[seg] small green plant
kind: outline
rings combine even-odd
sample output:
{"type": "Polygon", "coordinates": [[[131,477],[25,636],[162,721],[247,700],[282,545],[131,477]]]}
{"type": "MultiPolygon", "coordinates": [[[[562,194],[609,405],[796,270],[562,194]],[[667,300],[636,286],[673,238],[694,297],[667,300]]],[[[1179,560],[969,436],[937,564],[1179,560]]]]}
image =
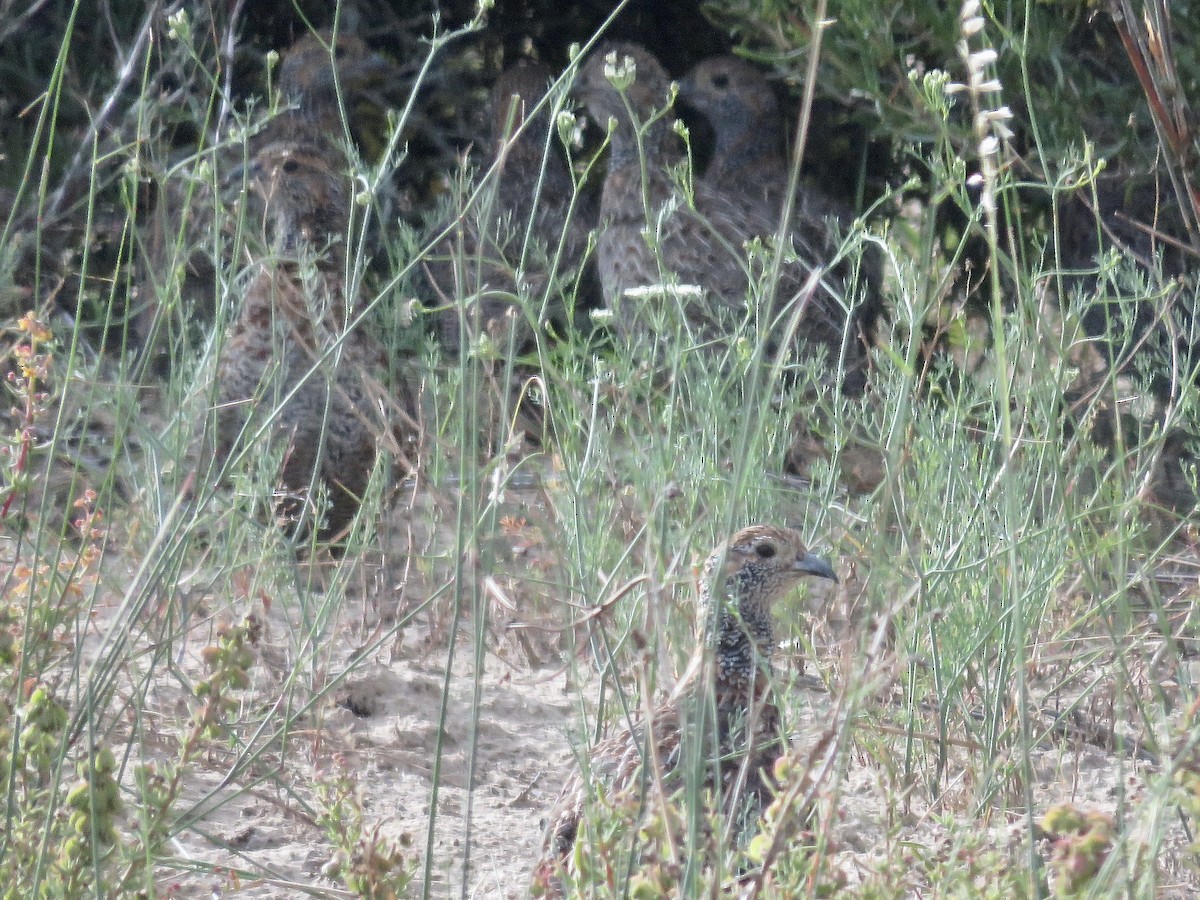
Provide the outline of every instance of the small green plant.
{"type": "Polygon", "coordinates": [[[1055,876],[1053,884],[1056,896],[1065,898],[1078,896],[1089,888],[1112,850],[1115,838],[1114,824],[1111,816],[1095,811],[1083,811],[1071,805],[1061,805],[1048,810],[1041,823],[1043,830],[1048,833],[1053,843],[1050,867],[1055,876]]]}
{"type": "Polygon", "coordinates": [[[255,662],[254,647],[262,636],[261,622],[253,615],[249,615],[238,625],[221,624],[216,631],[217,643],[205,647],[200,654],[210,674],[195,685],[194,694],[197,701],[190,723],[181,738],[176,759],[168,762],[148,762],[136,767],[134,773],[140,822],[137,837],[126,857],[126,867],[118,882],[122,889],[130,889],[137,884],[153,884],[154,872],[145,865],[162,853],[171,835],[172,820],[178,813],[177,805],[187,776],[198,757],[216,741],[228,741],[234,737],[235,717],[239,709],[239,695],[249,684],[249,671],[255,662]]]}
{"type": "MultiPolygon", "coordinates": [[[[237,692],[249,686],[248,672],[255,660],[253,648],[261,637],[262,627],[257,617],[251,613],[238,626],[222,625],[217,631],[217,643],[204,648],[202,657],[211,674],[195,686],[195,697],[202,702],[194,715],[195,739],[219,739],[227,734],[229,727],[229,717],[238,710],[237,692]]],[[[185,758],[193,741],[189,740],[185,745],[185,758]]]]}
{"type": "Polygon", "coordinates": [[[336,757],[333,761],[334,773],[317,781],[316,790],[320,808],[318,821],[334,849],[334,857],[325,869],[326,874],[338,881],[357,896],[374,900],[390,900],[407,896],[416,871],[416,862],[410,853],[411,837],[406,833],[395,839],[384,835],[381,822],[370,826],[366,820],[361,798],[363,787],[355,778],[345,757],[336,757]]]}
{"type": "Polygon", "coordinates": [[[16,321],[14,331],[15,342],[12,347],[12,366],[6,374],[8,389],[17,405],[12,410],[14,429],[6,435],[0,453],[4,461],[3,481],[0,485],[0,521],[7,522],[19,511],[14,505],[19,499],[28,498],[34,477],[32,470],[38,430],[51,413],[49,384],[54,363],[54,335],[31,310],[16,321]]]}
{"type": "Polygon", "coordinates": [[[62,844],[56,866],[65,893],[71,895],[84,892],[91,883],[91,874],[97,870],[103,871],[106,863],[120,839],[115,818],[123,808],[116,779],[117,765],[112,750],[103,746],[93,749],[89,756],[76,764],[78,780],[70,789],[66,798],[66,807],[70,811],[69,826],[71,833],[62,844]]]}
{"type": "MultiPolygon", "coordinates": [[[[7,530],[0,593],[0,769],[7,796],[5,826],[0,831],[0,878],[20,892],[40,886],[54,895],[81,895],[105,884],[120,837],[115,823],[121,808],[114,753],[102,743],[80,750],[79,730],[73,725],[64,685],[78,649],[76,627],[94,589],[107,533],[94,491],[88,490],[75,502],[74,545],[41,533],[23,541],[15,537],[23,528],[7,530]],[[72,785],[63,785],[63,770],[73,764],[78,778],[72,785]]],[[[11,526],[18,516],[23,517],[46,475],[47,456],[38,453],[38,430],[50,414],[50,386],[55,376],[54,337],[32,312],[18,320],[8,387],[17,404],[13,412],[14,428],[3,448],[7,462],[0,502],[0,521],[11,526]]]]}

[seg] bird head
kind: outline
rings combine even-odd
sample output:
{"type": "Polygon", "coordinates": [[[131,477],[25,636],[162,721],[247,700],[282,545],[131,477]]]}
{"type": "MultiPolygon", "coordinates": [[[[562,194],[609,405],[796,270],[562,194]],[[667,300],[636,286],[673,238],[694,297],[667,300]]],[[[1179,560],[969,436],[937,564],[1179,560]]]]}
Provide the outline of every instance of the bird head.
{"type": "MultiPolygon", "coordinates": [[[[524,124],[537,105],[547,93],[554,77],[550,68],[541,63],[515,64],[504,70],[493,85],[490,102],[492,131],[493,138],[499,140],[513,133],[524,124]]],[[[535,116],[535,127],[539,133],[535,138],[543,137],[550,104],[546,103],[535,116]]]]}
{"type": "Polygon", "coordinates": [[[320,250],[334,241],[344,238],[349,222],[349,181],[342,169],[344,165],[323,148],[303,143],[285,141],[269,144],[256,153],[246,172],[246,184],[262,201],[267,218],[272,224],[274,242],[279,250],[290,253],[305,245],[320,250]]]}
{"type": "Polygon", "coordinates": [[[369,49],[363,40],[355,35],[344,33],[334,34],[328,29],[306,34],[287,50],[280,63],[279,84],[285,96],[305,108],[312,109],[329,105],[336,107],[338,90],[345,96],[352,96],[381,86],[397,73],[396,67],[385,58],[369,49]]]}
{"type": "Polygon", "coordinates": [[[610,117],[617,120],[618,135],[632,136],[635,124],[642,124],[670,106],[672,101],[671,80],[657,59],[644,48],[628,42],[607,42],[598,46],[581,67],[575,90],[601,128],[605,128],[610,117]],[[626,103],[638,119],[637,123],[631,122],[626,103]]]}
{"type": "Polygon", "coordinates": [[[740,685],[757,684],[758,658],[770,659],[774,649],[772,608],[806,577],[816,577],[837,581],[834,571],[826,560],[809,552],[800,534],[793,529],[767,525],[755,525],[743,529],[715,549],[706,560],[700,598],[701,603],[700,644],[673,695],[678,695],[703,672],[708,649],[715,650],[717,684],[727,687],[734,686],[734,696],[744,700],[740,685]],[[714,608],[713,596],[723,598],[714,608]]]}
{"type": "Polygon", "coordinates": [[[704,115],[710,122],[719,138],[726,132],[732,138],[749,129],[777,129],[779,116],[778,104],[773,88],[759,69],[742,59],[727,55],[710,58],[698,64],[679,82],[680,96],[686,104],[704,115]]]}
{"type": "Polygon", "coordinates": [[[363,156],[372,161],[379,159],[388,143],[388,95],[403,82],[399,68],[386,58],[372,51],[361,38],[349,33],[334,34],[327,29],[307,34],[285,52],[279,70],[279,86],[290,107],[277,118],[274,127],[277,133],[312,143],[341,141],[347,124],[353,141],[363,156]]]}
{"type": "Polygon", "coordinates": [[[800,534],[793,529],[767,525],[756,525],[742,529],[711,554],[705,568],[706,583],[724,586],[720,589],[730,600],[743,605],[750,603],[768,609],[785,596],[805,577],[817,577],[837,581],[836,574],[827,560],[811,553],[806,547],[800,534]]]}

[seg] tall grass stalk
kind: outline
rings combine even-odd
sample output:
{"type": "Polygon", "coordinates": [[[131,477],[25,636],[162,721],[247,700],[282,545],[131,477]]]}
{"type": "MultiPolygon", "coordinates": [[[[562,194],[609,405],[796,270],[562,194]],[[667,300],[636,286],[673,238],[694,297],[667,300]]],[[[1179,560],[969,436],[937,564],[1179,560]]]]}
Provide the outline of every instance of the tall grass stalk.
{"type": "MultiPolygon", "coordinates": [[[[1096,193],[1097,149],[1060,149],[1037,99],[1031,2],[999,17],[970,0],[951,19],[962,56],[939,61],[965,80],[916,66],[878,115],[904,127],[914,175],[874,205],[888,227],[842,223],[846,236],[826,271],[871,243],[886,257],[890,317],[877,337],[868,396],[854,403],[830,387],[844,361],[773,361],[767,339],[804,330],[803,305],[782,317],[775,301],[823,78],[850,78],[842,29],[861,9],[828,21],[823,0],[807,19],[764,30],[748,11],[747,44],[771,47],[805,33],[804,77],[785,208],[768,246],[730,248],[767,264],[748,294],[759,311],[723,349],[698,346],[668,288],[652,298],[663,310],[658,334],[615,337],[603,318],[553,334],[542,324],[563,289],[571,323],[581,320],[583,279],[557,278],[512,300],[536,332],[533,350],[463,341],[457,356],[430,347],[418,303],[423,265],[468,228],[495,228],[500,168],[465,172],[425,233],[385,215],[388,191],[413,162],[405,143],[440,65],[488,27],[483,7],[459,30],[434,29],[378,162],[349,159],[358,189],[345,278],[361,301],[350,327],[384,331],[394,364],[419,373],[426,433],[416,474],[392,472],[389,434],[355,524],[335,554],[310,532],[286,533],[265,514],[284,450],[271,436],[286,398],[263,396],[265,415],[217,472],[198,464],[216,364],[261,238],[224,181],[263,116],[237,112],[228,93],[237,14],[191,10],[162,37],[162,13],[113,19],[128,51],[79,147],[61,129],[82,3],[66,5],[52,65],[0,243],[1,260],[29,239],[33,314],[1,324],[0,347],[16,414],[3,420],[0,556],[0,875],[15,893],[112,894],[259,883],[319,897],[483,894],[501,822],[519,836],[498,879],[518,893],[533,862],[536,824],[562,778],[607,734],[648,714],[683,671],[697,635],[696,572],[707,551],[742,525],[763,520],[794,525],[837,567],[839,593],[785,604],[776,691],[790,738],[773,807],[754,824],[723,816],[705,790],[710,740],[687,742],[678,794],[667,797],[649,769],[637,797],[608,796],[599,777],[567,882],[586,896],[902,896],[934,891],[1017,896],[1160,894],[1195,860],[1178,823],[1200,818],[1195,688],[1187,660],[1194,639],[1195,513],[1153,503],[1179,434],[1196,429],[1193,288],[1109,253],[1084,274],[1064,266],[1063,208],[1076,188],[1096,193]],[[326,855],[316,871],[282,868],[231,823],[265,808],[326,855]],[[1123,338],[1124,320],[1144,305],[1176,340],[1163,367],[1185,388],[1163,403],[1147,401],[1146,338],[1123,338]],[[159,67],[193,78],[196,147],[169,150],[159,67]],[[1041,171],[1024,184],[1000,96],[1020,89],[1041,171]],[[500,699],[564,718],[558,745],[543,746],[507,719],[500,699]],[[796,419],[819,429],[824,451],[802,479],[782,475],[796,419]],[[1112,349],[1087,401],[1067,417],[1065,400],[1101,339],[1112,349]],[[862,446],[879,462],[878,487],[851,493],[841,475],[862,446]],[[210,317],[184,275],[196,254],[214,265],[210,317]],[[981,237],[988,269],[976,296],[958,283],[973,240],[981,237]],[[1081,324],[1096,301],[1114,307],[1109,335],[1086,337],[1081,324]],[[70,219],[84,235],[61,276],[57,226],[70,219]],[[145,273],[151,225],[164,224],[164,255],[145,273]],[[934,209],[958,210],[966,224],[949,242],[934,209]],[[146,349],[133,346],[138,304],[146,305],[146,349]],[[382,715],[355,691],[380,681],[382,715]],[[147,181],[178,207],[145,207],[147,181]],[[1093,441],[1098,422],[1116,421],[1111,447],[1093,441]],[[200,238],[189,226],[203,213],[213,221],[200,238]],[[518,786],[497,790],[492,765],[518,786]],[[847,849],[857,829],[871,852],[847,849]],[[429,674],[431,705],[416,692],[429,674]]],[[[463,327],[489,284],[463,239],[453,251],[463,327]]],[[[563,106],[575,70],[569,67],[545,99],[557,124],[543,155],[560,152],[582,120],[563,106]]],[[[571,146],[576,203],[604,165],[571,146]]],[[[513,223],[521,269],[536,259],[531,222],[513,223]]],[[[697,732],[714,727],[712,696],[686,711],[697,732]]],[[[1177,474],[1195,490],[1194,466],[1183,459],[1177,474]]],[[[557,271],[566,236],[545,253],[557,271]]]]}

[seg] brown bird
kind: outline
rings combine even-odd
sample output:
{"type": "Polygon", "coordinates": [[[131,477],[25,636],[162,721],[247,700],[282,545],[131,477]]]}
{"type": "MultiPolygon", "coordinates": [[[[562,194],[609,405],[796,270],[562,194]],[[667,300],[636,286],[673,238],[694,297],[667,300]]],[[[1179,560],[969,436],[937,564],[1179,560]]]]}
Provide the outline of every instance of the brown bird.
{"type": "MultiPolygon", "coordinates": [[[[223,153],[217,158],[240,172],[243,151],[251,159],[272,144],[302,144],[328,155],[333,166],[344,164],[344,109],[351,136],[366,158],[375,159],[384,146],[385,103],[379,96],[380,89],[398,78],[395,66],[371,50],[356,36],[341,33],[333,43],[331,31],[308,33],[284,52],[279,68],[279,86],[287,107],[267,122],[250,140],[245,152],[239,146],[236,160],[228,159],[233,153],[223,153]]],[[[183,166],[173,159],[154,183],[153,202],[147,203],[138,237],[144,264],[139,283],[134,328],[144,361],[158,369],[165,369],[168,334],[179,327],[167,327],[171,306],[187,307],[190,316],[211,319],[220,259],[211,256],[212,233],[224,220],[214,213],[220,198],[210,193],[205,181],[168,175],[183,166]],[[159,299],[174,289],[175,270],[182,261],[188,276],[181,286],[185,303],[162,305],[159,299]]]]}
{"type": "MultiPolygon", "coordinates": [[[[714,152],[702,181],[726,192],[734,201],[779,220],[789,181],[789,162],[784,153],[784,122],[774,90],[761,70],[736,56],[723,55],[700,62],[679,83],[681,99],[707,118],[714,131],[714,152]]],[[[815,262],[834,259],[838,249],[837,227],[849,224],[854,218],[851,210],[813,185],[802,182],[798,185],[792,220],[793,237],[803,255],[815,262]]],[[[859,281],[862,296],[848,321],[859,346],[848,348],[847,393],[857,394],[865,384],[863,368],[873,332],[882,311],[882,257],[876,246],[864,246],[859,281]],[[850,361],[856,362],[858,369],[850,372],[850,361]]],[[[831,266],[835,289],[850,301],[854,300],[854,261],[847,259],[831,266]]]]}
{"type": "Polygon", "coordinates": [[[603,783],[608,800],[616,800],[660,777],[668,795],[680,785],[680,765],[690,741],[716,736],[716,745],[704,746],[701,757],[710,765],[709,784],[721,796],[726,815],[756,814],[770,797],[769,774],[785,746],[773,690],[774,675],[771,662],[775,647],[772,608],[807,575],[837,580],[830,563],[809,553],[796,530],[759,524],[744,529],[713,551],[706,562],[701,590],[702,637],[692,661],[670,698],[644,719],[603,740],[593,748],[586,769],[570,776],[552,812],[536,877],[544,887],[557,884],[556,872],[564,865],[574,843],[594,782],[603,783]],[[711,695],[716,722],[695,721],[711,695]],[[646,765],[654,768],[648,783],[642,776],[646,765]],[[719,768],[720,783],[712,784],[712,770],[719,768]]]}
{"type": "Polygon", "coordinates": [[[283,55],[279,69],[279,86],[284,99],[291,106],[270,122],[257,143],[258,148],[277,141],[305,142],[314,145],[340,145],[347,132],[368,159],[375,160],[383,149],[386,103],[380,96],[382,89],[397,78],[398,69],[385,58],[374,52],[356,35],[339,32],[335,39],[331,30],[325,29],[301,37],[283,55]]]}
{"type": "Polygon", "coordinates": [[[787,185],[788,165],[784,155],[784,136],[783,121],[775,93],[761,72],[751,64],[735,56],[725,55],[706,59],[694,67],[679,83],[680,98],[703,115],[714,129],[714,154],[705,171],[704,178],[708,181],[736,186],[749,202],[764,203],[770,207],[782,199],[787,185]]]}
{"type": "MultiPolygon", "coordinates": [[[[658,61],[643,48],[630,44],[608,44],[595,51],[580,71],[578,86],[590,113],[601,125],[614,120],[607,175],[602,194],[597,256],[604,296],[618,330],[628,337],[656,332],[663,309],[677,302],[694,337],[699,341],[725,340],[744,320],[765,317],[770,351],[781,349],[777,333],[796,302],[804,305],[796,339],[800,344],[823,344],[832,359],[846,358],[847,375],[860,372],[865,352],[840,292],[821,279],[820,285],[807,284],[810,275],[825,259],[799,239],[798,260],[782,266],[773,309],[758,308],[748,294],[752,273],[742,246],[753,237],[771,241],[778,223],[766,203],[748,202],[738,189],[705,179],[695,182],[691,200],[678,189],[667,171],[684,162],[684,154],[673,136],[667,113],[671,100],[670,80],[658,61]],[[657,286],[674,284],[700,287],[700,291],[667,288],[664,297],[657,286]]],[[[847,377],[847,390],[861,391],[861,375],[851,384],[847,377]]]]}
{"type": "MultiPolygon", "coordinates": [[[[311,486],[324,485],[330,502],[321,536],[337,535],[353,518],[374,465],[377,439],[385,433],[384,405],[375,381],[387,373],[388,361],[382,346],[353,322],[354,312],[345,294],[345,244],[349,229],[350,179],[323,149],[284,141],[266,146],[254,157],[247,183],[259,196],[268,215],[275,253],[261,260],[245,294],[242,310],[219,357],[215,460],[221,466],[238,447],[250,446],[264,424],[287,444],[280,481],[285,516],[308,521],[311,515],[311,486]]],[[[400,400],[401,418],[411,423],[412,401],[400,400]]]]}
{"type": "Polygon", "coordinates": [[[575,184],[551,122],[548,100],[535,114],[533,109],[546,95],[554,76],[547,66],[529,63],[511,66],[500,75],[491,92],[489,152],[482,170],[496,187],[479,191],[475,205],[463,213],[454,232],[446,238],[425,267],[441,310],[438,319],[439,338],[447,351],[455,354],[460,348],[464,323],[470,335],[488,334],[501,352],[507,351],[511,339],[518,354],[530,350],[536,325],[517,301],[522,292],[543,318],[565,325],[566,311],[562,293],[572,288],[587,247],[588,233],[596,217],[585,195],[576,200],[575,184]]]}

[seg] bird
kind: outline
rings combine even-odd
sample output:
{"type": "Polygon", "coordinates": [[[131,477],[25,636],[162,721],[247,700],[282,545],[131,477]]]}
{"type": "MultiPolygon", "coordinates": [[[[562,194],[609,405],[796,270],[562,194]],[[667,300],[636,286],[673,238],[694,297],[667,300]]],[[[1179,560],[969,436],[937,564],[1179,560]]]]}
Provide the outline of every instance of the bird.
{"type": "MultiPolygon", "coordinates": [[[[784,122],[776,94],[762,70],[742,58],[726,54],[700,61],[679,82],[679,95],[685,104],[703,115],[713,129],[714,141],[713,155],[701,179],[707,184],[721,187],[731,198],[755,211],[764,211],[777,220],[783,208],[789,182],[790,164],[784,152],[784,122]]],[[[791,223],[794,237],[804,253],[815,261],[835,258],[838,248],[837,226],[850,224],[855,216],[847,206],[814,185],[801,181],[797,186],[791,223]]],[[[864,366],[872,334],[882,312],[882,257],[877,247],[865,245],[860,263],[861,298],[849,320],[859,345],[849,357],[864,366]]],[[[844,293],[853,292],[854,266],[849,258],[833,265],[832,273],[844,293]]],[[[852,394],[861,393],[862,371],[854,372],[852,394]]]]}
{"type": "Polygon", "coordinates": [[[314,146],[329,143],[337,146],[348,133],[369,160],[376,161],[386,142],[385,102],[380,95],[385,86],[397,79],[398,70],[389,60],[374,51],[357,35],[324,29],[307,33],[296,41],[281,56],[278,81],[280,93],[289,106],[268,123],[257,144],[259,148],[280,141],[304,142],[314,146]]]}
{"type": "MultiPolygon", "coordinates": [[[[283,52],[279,66],[279,87],[286,107],[266,121],[244,146],[227,147],[216,154],[220,168],[239,174],[260,151],[273,144],[302,144],[328,155],[338,165],[344,160],[343,108],[351,137],[364,155],[374,162],[385,144],[385,101],[378,96],[382,88],[398,79],[397,69],[386,59],[370,50],[358,36],[326,30],[306,34],[283,52]]],[[[187,276],[180,285],[189,315],[210,320],[216,312],[212,300],[217,293],[219,254],[210,253],[212,231],[225,227],[217,211],[221,199],[202,180],[177,178],[173,173],[185,168],[178,160],[170,160],[149,183],[150,191],[138,236],[143,262],[139,276],[133,326],[143,364],[166,374],[169,335],[181,329],[167,326],[170,306],[159,299],[175,288],[175,272],[181,262],[187,276]]],[[[231,175],[223,179],[228,183],[242,180],[231,175]]]]}
{"type": "Polygon", "coordinates": [[[825,261],[821,251],[798,240],[796,259],[784,262],[774,288],[775,306],[761,309],[748,296],[752,273],[742,246],[755,237],[771,242],[778,222],[765,203],[748,202],[731,186],[704,179],[694,181],[690,197],[676,185],[669,171],[683,165],[687,156],[674,136],[668,115],[674,94],[670,79],[658,60],[641,46],[629,43],[608,43],[595,50],[580,69],[577,92],[593,118],[601,124],[613,123],[607,172],[602,189],[597,254],[604,299],[618,332],[627,338],[657,332],[663,295],[679,303],[686,325],[698,341],[721,343],[745,321],[764,316],[769,352],[785,349],[777,334],[793,301],[804,305],[794,344],[825,346],[831,359],[845,359],[847,392],[861,393],[864,350],[854,317],[847,315],[843,298],[825,284],[811,285],[808,277],[825,261]]]}
{"type": "Polygon", "coordinates": [[[716,743],[703,747],[703,758],[712,765],[708,783],[722,799],[726,815],[756,814],[770,798],[769,775],[785,741],[774,695],[772,657],[775,649],[773,607],[808,576],[838,581],[830,562],[809,552],[799,532],[787,527],[758,524],[741,529],[707,557],[700,589],[700,619],[696,652],[670,697],[644,718],[622,728],[593,747],[586,767],[570,775],[550,815],[534,880],[543,887],[553,886],[574,845],[594,783],[600,782],[611,802],[642,789],[647,765],[656,766],[668,795],[680,782],[687,742],[715,734],[716,743]],[[693,718],[710,696],[716,719],[700,726],[693,718]],[[719,784],[712,780],[719,770],[719,784]]]}
{"type": "Polygon", "coordinates": [[[322,147],[287,141],[269,144],[255,155],[247,175],[248,185],[264,205],[273,251],[257,261],[238,316],[218,358],[214,461],[219,467],[264,424],[264,416],[274,413],[269,429],[287,444],[279,480],[282,518],[303,524],[311,521],[311,485],[324,485],[330,504],[318,536],[324,539],[338,535],[352,521],[374,466],[377,442],[387,428],[385,411],[391,404],[399,410],[395,436],[406,444],[414,440],[415,404],[407,384],[398,386],[394,405],[381,399],[377,381],[389,370],[384,348],[354,320],[358,312],[346,297],[345,244],[349,230],[350,182],[344,167],[322,147]]]}
{"type": "MultiPolygon", "coordinates": [[[[543,318],[566,324],[566,306],[562,294],[576,283],[596,214],[587,195],[578,195],[566,158],[553,129],[548,100],[535,113],[535,108],[545,97],[555,77],[548,65],[523,61],[504,69],[490,92],[488,151],[480,170],[496,185],[493,191],[479,191],[476,203],[457,218],[453,228],[424,265],[440,310],[437,317],[439,339],[447,354],[459,353],[464,325],[468,331],[468,344],[480,336],[489,336],[502,353],[512,346],[518,354],[531,350],[535,326],[519,305],[518,296],[524,293],[535,306],[544,303],[543,318]]],[[[436,228],[445,231],[445,221],[436,228]]]]}
{"type": "Polygon", "coordinates": [[[760,70],[745,60],[732,55],[721,55],[701,61],[679,81],[679,95],[683,102],[703,115],[712,127],[714,140],[713,154],[702,176],[710,182],[736,185],[749,202],[770,202],[782,199],[787,184],[788,165],[784,155],[784,127],[776,94],[760,70]]]}

